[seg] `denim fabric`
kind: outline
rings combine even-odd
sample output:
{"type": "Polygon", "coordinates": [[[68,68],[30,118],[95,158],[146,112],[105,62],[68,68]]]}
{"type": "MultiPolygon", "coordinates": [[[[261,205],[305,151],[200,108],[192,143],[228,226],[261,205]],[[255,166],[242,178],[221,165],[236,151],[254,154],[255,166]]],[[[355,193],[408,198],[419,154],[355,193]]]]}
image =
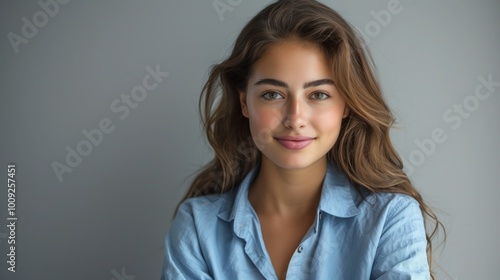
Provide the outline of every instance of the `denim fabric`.
{"type": "MultiPolygon", "coordinates": [[[[417,201],[407,195],[388,193],[367,193],[363,195],[352,186],[344,172],[329,163],[322,187],[322,193],[315,220],[290,260],[286,276],[288,280],[301,279],[355,280],[372,279],[430,279],[426,253],[426,239],[423,218],[417,201]]],[[[248,189],[260,169],[256,165],[235,189],[223,194],[198,197],[189,199],[181,204],[168,232],[165,241],[165,258],[161,279],[181,280],[186,279],[247,279],[251,280],[264,279],[278,279],[265,247],[258,218],[248,198],[248,189]]]]}

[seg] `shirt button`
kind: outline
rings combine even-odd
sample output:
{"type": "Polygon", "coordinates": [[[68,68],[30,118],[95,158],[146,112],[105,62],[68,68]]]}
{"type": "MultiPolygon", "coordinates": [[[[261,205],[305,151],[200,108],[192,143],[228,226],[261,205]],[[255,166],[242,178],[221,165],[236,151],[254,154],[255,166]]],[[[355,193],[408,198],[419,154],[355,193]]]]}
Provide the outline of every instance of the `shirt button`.
{"type": "Polygon", "coordinates": [[[298,253],[300,254],[303,250],[303,246],[299,246],[297,250],[298,253]]]}
{"type": "Polygon", "coordinates": [[[319,218],[320,220],[322,216],[322,212],[320,212],[319,214],[319,218]]]}

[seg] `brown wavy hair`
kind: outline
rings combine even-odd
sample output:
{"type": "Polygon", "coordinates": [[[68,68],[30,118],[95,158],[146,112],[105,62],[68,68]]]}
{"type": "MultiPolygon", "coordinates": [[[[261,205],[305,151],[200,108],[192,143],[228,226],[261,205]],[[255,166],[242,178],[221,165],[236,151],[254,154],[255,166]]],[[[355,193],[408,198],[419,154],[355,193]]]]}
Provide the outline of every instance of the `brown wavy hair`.
{"type": "MultiPolygon", "coordinates": [[[[326,157],[329,162],[342,168],[356,188],[376,192],[386,192],[406,194],[417,200],[425,220],[427,244],[428,267],[432,268],[432,240],[440,227],[444,230],[443,225],[412,184],[403,169],[403,163],[391,142],[389,132],[395,119],[385,101],[380,87],[373,72],[374,65],[360,35],[334,10],[316,1],[310,0],[281,0],[267,6],[248,22],[239,35],[230,56],[221,63],[212,66],[208,79],[203,88],[199,102],[199,108],[206,137],[215,154],[214,158],[197,173],[187,193],[180,203],[189,198],[203,195],[223,193],[237,186],[254,165],[259,162],[261,155],[250,134],[248,119],[242,115],[239,98],[239,91],[245,91],[252,66],[266,51],[273,44],[294,38],[317,45],[326,56],[332,70],[334,83],[339,93],[344,99],[351,113],[343,121],[338,139],[326,157]]],[[[435,278],[431,268],[431,279],[435,278]]]]}

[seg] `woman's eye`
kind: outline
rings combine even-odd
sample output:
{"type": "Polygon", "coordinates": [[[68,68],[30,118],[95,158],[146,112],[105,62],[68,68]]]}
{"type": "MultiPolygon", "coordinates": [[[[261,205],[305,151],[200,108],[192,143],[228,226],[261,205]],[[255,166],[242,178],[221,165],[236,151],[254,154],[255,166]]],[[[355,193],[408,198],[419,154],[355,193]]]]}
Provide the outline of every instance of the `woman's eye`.
{"type": "Polygon", "coordinates": [[[261,96],[265,99],[268,100],[272,100],[284,98],[277,92],[275,91],[270,91],[265,93],[261,96]]]}
{"type": "Polygon", "coordinates": [[[330,97],[329,95],[323,92],[315,92],[310,96],[314,99],[326,99],[330,97]]]}

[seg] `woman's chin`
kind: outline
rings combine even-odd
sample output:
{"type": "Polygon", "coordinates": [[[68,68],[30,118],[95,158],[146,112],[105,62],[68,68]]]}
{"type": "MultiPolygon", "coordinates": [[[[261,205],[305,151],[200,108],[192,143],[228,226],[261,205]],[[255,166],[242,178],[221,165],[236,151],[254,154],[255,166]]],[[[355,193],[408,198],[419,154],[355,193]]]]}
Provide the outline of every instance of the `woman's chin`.
{"type": "Polygon", "coordinates": [[[297,170],[304,169],[310,167],[320,159],[315,160],[309,157],[305,156],[298,156],[296,155],[292,156],[288,155],[290,156],[284,156],[268,158],[267,159],[271,164],[276,166],[279,168],[289,170],[297,170]]]}

